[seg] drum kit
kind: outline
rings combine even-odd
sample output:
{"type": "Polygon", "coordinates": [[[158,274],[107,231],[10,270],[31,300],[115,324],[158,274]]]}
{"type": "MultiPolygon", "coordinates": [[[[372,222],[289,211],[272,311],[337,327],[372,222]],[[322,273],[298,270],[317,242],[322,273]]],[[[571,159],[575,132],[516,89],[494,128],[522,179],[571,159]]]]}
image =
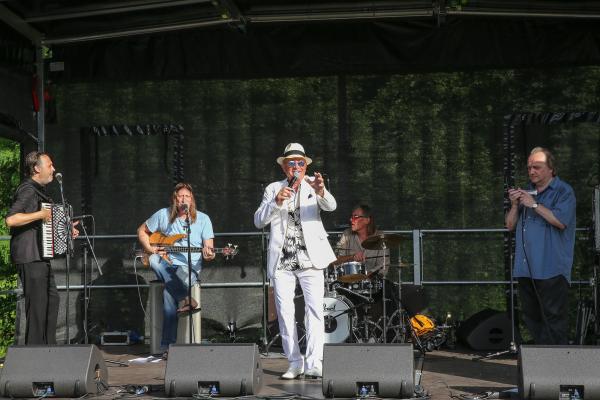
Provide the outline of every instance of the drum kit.
{"type": "MultiPolygon", "coordinates": [[[[379,273],[382,268],[368,272],[364,264],[352,260],[329,268],[327,273],[324,302],[325,330],[325,343],[353,342],[358,343],[398,343],[411,342],[424,352],[433,348],[430,339],[435,339],[435,348],[440,347],[440,333],[432,319],[416,312],[423,310],[419,305],[409,310],[402,303],[411,301],[402,292],[401,275],[400,270],[397,284],[387,280],[379,273]]],[[[400,235],[380,233],[369,237],[360,244],[367,250],[385,250],[399,247],[400,235]]],[[[400,268],[408,266],[408,264],[400,263],[395,266],[400,268]]],[[[388,264],[383,251],[383,265],[388,264]]]]}

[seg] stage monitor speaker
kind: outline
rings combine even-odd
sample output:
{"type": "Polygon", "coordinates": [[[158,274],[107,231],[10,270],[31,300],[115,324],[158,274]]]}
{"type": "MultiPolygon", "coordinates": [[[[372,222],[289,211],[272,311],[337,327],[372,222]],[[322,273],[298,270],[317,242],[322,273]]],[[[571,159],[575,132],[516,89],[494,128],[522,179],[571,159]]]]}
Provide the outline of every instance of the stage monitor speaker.
{"type": "Polygon", "coordinates": [[[519,386],[520,399],[583,399],[587,400],[600,399],[600,347],[588,346],[560,346],[524,345],[520,347],[518,360],[519,386]]]}
{"type": "Polygon", "coordinates": [[[412,398],[414,393],[414,357],[412,344],[325,344],[324,349],[322,388],[323,393],[326,397],[349,398],[365,397],[394,398],[412,398]]]}
{"type": "Polygon", "coordinates": [[[171,345],[169,349],[168,358],[164,381],[166,394],[171,397],[190,397],[197,394],[208,396],[224,396],[231,397],[257,394],[262,384],[262,366],[257,345],[253,344],[187,344],[185,345],[171,345]]]}
{"type": "Polygon", "coordinates": [[[108,373],[100,350],[94,345],[41,346],[12,346],[8,348],[0,379],[0,397],[59,397],[63,398],[72,397],[79,397],[89,394],[96,394],[101,393],[108,388],[108,373]]]}
{"type": "Polygon", "coordinates": [[[474,350],[500,350],[509,348],[511,339],[511,322],[506,312],[499,311],[487,308],[473,315],[462,323],[457,331],[457,335],[459,339],[474,350]]]}

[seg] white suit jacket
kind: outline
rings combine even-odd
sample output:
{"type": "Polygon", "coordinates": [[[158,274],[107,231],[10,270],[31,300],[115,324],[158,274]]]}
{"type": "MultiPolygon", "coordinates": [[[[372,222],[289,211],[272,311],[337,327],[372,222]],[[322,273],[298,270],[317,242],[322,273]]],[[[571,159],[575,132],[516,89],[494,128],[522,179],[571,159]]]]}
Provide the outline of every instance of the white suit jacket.
{"type": "MultiPolygon", "coordinates": [[[[326,190],[322,198],[316,194],[314,190],[304,179],[299,186],[297,195],[300,195],[300,219],[308,255],[314,266],[319,269],[323,269],[337,259],[328,241],[328,235],[323,226],[320,215],[320,210],[331,211],[336,210],[337,204],[335,198],[326,190]]],[[[273,182],[266,187],[261,203],[254,215],[254,223],[257,228],[261,229],[270,223],[270,235],[267,262],[269,279],[273,277],[280,258],[288,223],[287,206],[287,200],[283,202],[281,206],[277,205],[275,199],[278,192],[289,183],[287,179],[277,182],[273,182]]]]}

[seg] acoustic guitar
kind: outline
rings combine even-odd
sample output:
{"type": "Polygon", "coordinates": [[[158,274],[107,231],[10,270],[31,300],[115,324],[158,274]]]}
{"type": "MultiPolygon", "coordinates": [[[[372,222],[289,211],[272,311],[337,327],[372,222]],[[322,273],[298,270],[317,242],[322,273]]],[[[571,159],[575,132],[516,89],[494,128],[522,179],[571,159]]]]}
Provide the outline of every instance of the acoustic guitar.
{"type": "MultiPolygon", "coordinates": [[[[177,252],[182,253],[187,253],[187,246],[175,245],[173,244],[186,237],[186,234],[177,234],[168,236],[160,232],[155,232],[150,235],[150,244],[162,248],[167,253],[161,257],[170,264],[172,264],[172,262],[168,256],[168,253],[173,253],[177,252]]],[[[237,245],[233,245],[229,243],[227,246],[220,248],[213,248],[213,252],[217,254],[222,254],[227,259],[233,258],[239,251],[237,245]]],[[[149,266],[149,257],[151,254],[142,249],[136,250],[136,257],[140,257],[144,266],[149,266]]],[[[202,253],[203,247],[196,247],[192,246],[190,249],[191,253],[202,253]]]]}

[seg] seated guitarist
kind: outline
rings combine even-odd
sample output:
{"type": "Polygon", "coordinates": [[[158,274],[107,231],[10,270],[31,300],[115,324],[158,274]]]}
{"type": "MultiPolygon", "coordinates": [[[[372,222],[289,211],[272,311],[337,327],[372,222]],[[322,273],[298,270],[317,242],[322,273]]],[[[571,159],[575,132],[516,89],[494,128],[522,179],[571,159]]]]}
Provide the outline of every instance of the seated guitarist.
{"type": "MultiPolygon", "coordinates": [[[[177,312],[187,312],[198,307],[196,300],[188,298],[188,267],[187,252],[167,252],[164,247],[151,243],[150,236],[157,231],[168,236],[187,233],[186,226],[186,209],[189,214],[191,225],[190,247],[202,247],[202,258],[200,252],[192,252],[192,285],[196,283],[202,266],[202,259],[209,261],[215,258],[215,254],[213,250],[213,228],[209,217],[196,209],[196,204],[191,185],[186,183],[180,183],[175,186],[172,194],[170,207],[160,209],[138,228],[138,238],[141,245],[146,252],[150,253],[150,265],[160,280],[164,282],[164,314],[161,346],[165,349],[172,343],[176,343],[177,333],[177,312]]],[[[178,246],[187,246],[187,236],[174,243],[178,246]]]]}

